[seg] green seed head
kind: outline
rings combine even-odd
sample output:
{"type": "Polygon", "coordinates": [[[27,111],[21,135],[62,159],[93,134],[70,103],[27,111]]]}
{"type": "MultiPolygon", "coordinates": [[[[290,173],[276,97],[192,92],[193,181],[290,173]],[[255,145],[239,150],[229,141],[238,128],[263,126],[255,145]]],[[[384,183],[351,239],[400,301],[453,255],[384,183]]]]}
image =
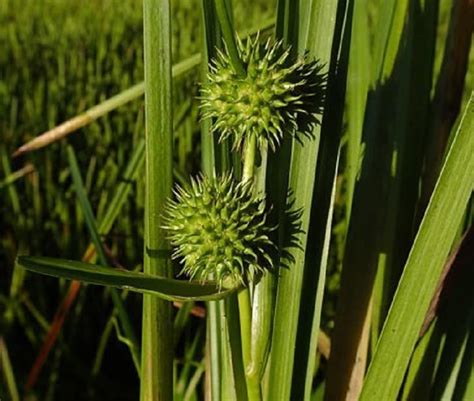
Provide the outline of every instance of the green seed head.
{"type": "Polygon", "coordinates": [[[222,286],[231,287],[246,285],[266,270],[272,269],[273,265],[270,253],[274,247],[268,236],[271,230],[266,224],[266,209],[264,199],[253,195],[251,183],[236,183],[230,174],[216,178],[200,177],[192,180],[189,186],[176,188],[174,192],[176,199],[168,202],[165,214],[165,225],[171,244],[175,247],[172,258],[179,258],[184,266],[182,272],[195,279],[202,280],[212,277],[222,286]]]}
{"type": "Polygon", "coordinates": [[[233,148],[240,148],[248,135],[256,135],[260,146],[267,144],[274,150],[285,136],[311,136],[313,126],[319,122],[318,116],[322,111],[326,78],[326,74],[321,73],[322,65],[302,57],[293,62],[290,58],[290,50],[284,48],[282,42],[273,42],[269,39],[264,43],[259,43],[258,38],[252,42],[249,38],[245,45],[238,39],[238,50],[246,71],[246,77],[241,77],[234,71],[228,53],[219,51],[211,67],[207,82],[202,89],[202,105],[203,117],[214,119],[213,131],[218,133],[221,141],[229,137],[233,139],[233,148]]]}

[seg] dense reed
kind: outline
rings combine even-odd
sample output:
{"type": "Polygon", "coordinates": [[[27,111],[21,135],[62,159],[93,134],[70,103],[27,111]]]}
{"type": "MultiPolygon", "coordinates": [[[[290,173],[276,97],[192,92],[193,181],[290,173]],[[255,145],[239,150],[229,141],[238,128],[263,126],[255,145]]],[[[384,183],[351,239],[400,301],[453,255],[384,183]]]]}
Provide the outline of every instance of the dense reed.
{"type": "Polygon", "coordinates": [[[0,38],[9,44],[0,56],[1,171],[0,184],[2,229],[0,262],[9,268],[0,274],[0,353],[0,398],[16,400],[22,395],[47,399],[139,399],[143,401],[322,401],[469,400],[474,397],[473,340],[474,305],[470,291],[473,255],[474,115],[472,29],[473,1],[241,0],[143,0],[143,7],[132,1],[86,0],[82,7],[57,0],[27,1],[25,8],[7,0],[0,5],[0,38]],[[33,136],[73,117],[75,134],[51,139],[9,156],[33,136]],[[41,278],[31,273],[55,276],[63,280],[41,278]]]}

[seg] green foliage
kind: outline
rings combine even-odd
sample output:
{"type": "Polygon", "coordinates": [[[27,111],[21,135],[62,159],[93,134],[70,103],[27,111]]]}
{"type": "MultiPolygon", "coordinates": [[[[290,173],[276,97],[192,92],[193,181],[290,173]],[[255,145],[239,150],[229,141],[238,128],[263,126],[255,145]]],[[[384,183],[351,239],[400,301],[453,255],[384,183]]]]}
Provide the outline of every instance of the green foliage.
{"type": "Polygon", "coordinates": [[[0,397],[55,399],[121,400],[137,398],[140,386],[140,400],[235,401],[311,401],[470,399],[474,386],[472,371],[473,307],[469,291],[472,232],[473,134],[471,23],[474,11],[470,1],[323,0],[144,0],[144,8],[134,0],[40,0],[0,1],[0,89],[0,218],[2,222],[0,268],[0,397]],[[49,134],[51,138],[67,126],[81,129],[65,140],[41,142],[34,152],[10,154],[25,141],[77,115],[49,134]],[[38,279],[32,272],[104,286],[82,286],[76,281],[38,279]],[[198,281],[175,280],[182,271],[198,281]],[[142,345],[135,338],[142,316],[142,345]],[[276,16],[274,36],[268,32],[273,23],[269,16],[276,16]],[[181,308],[175,314],[170,302],[181,308]]]}
{"type": "Polygon", "coordinates": [[[217,285],[210,283],[205,283],[189,282],[182,280],[174,280],[147,274],[118,269],[69,260],[44,257],[30,257],[24,256],[18,258],[18,264],[31,271],[54,276],[59,276],[74,280],[82,280],[88,283],[103,285],[109,285],[115,287],[128,289],[132,291],[153,295],[166,300],[177,301],[210,300],[220,299],[230,294],[232,290],[220,291],[217,285]]]}
{"type": "Polygon", "coordinates": [[[396,400],[410,357],[418,337],[419,331],[445,262],[456,235],[473,190],[474,178],[474,135],[474,92],[465,111],[458,130],[455,134],[429,205],[427,209],[409,256],[382,333],[361,394],[361,400],[396,400]],[[382,381],[385,386],[379,386],[382,381]]]}

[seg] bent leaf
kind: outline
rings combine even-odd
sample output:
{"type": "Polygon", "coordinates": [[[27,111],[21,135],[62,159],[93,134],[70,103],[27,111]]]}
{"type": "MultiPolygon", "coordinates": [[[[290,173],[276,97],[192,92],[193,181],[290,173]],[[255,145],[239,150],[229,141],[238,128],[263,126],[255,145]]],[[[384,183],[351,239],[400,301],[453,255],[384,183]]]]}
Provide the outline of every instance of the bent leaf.
{"type": "Polygon", "coordinates": [[[220,290],[216,283],[208,282],[202,283],[171,279],[107,267],[76,261],[56,258],[44,257],[18,256],[17,263],[26,269],[37,273],[74,280],[78,280],[93,284],[124,288],[137,292],[154,295],[166,300],[183,302],[201,300],[205,301],[222,299],[236,290],[220,290]]]}

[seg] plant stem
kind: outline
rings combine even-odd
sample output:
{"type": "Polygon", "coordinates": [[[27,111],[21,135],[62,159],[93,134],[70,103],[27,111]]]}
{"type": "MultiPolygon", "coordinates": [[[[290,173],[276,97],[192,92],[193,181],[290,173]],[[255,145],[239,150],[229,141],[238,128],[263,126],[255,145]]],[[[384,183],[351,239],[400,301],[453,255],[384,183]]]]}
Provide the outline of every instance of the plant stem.
{"type": "Polygon", "coordinates": [[[240,327],[242,342],[242,349],[243,359],[246,372],[247,368],[250,362],[250,349],[251,343],[250,339],[251,333],[251,318],[252,320],[251,311],[250,293],[247,287],[238,293],[238,298],[240,321],[240,327]]]}
{"type": "MultiPolygon", "coordinates": [[[[225,339],[223,335],[224,323],[223,317],[224,311],[224,302],[209,302],[207,305],[207,340],[209,365],[210,387],[210,393],[205,401],[222,401],[222,384],[223,371],[225,363],[223,350],[226,345],[225,339]]],[[[216,50],[221,38],[220,34],[219,25],[215,14],[214,0],[201,0],[202,6],[203,36],[203,43],[202,52],[204,61],[201,65],[201,79],[203,83],[207,82],[210,62],[215,56],[216,50]]],[[[201,165],[203,173],[208,176],[216,175],[216,146],[213,139],[215,139],[211,133],[211,119],[201,119],[201,165]]]]}
{"type": "Polygon", "coordinates": [[[216,11],[224,40],[234,69],[236,73],[242,77],[246,77],[246,72],[243,64],[240,58],[235,40],[233,27],[232,26],[225,2],[224,0],[215,0],[216,11]]]}
{"type": "MultiPolygon", "coordinates": [[[[240,321],[240,326],[242,342],[242,350],[245,369],[248,395],[249,401],[261,401],[260,379],[258,375],[252,374],[248,374],[251,367],[251,353],[252,313],[252,307],[249,288],[246,288],[239,293],[238,297],[240,321]]],[[[242,182],[245,183],[253,180],[255,168],[255,160],[257,149],[256,143],[257,139],[255,134],[251,134],[246,140],[243,155],[243,165],[242,182]]]]}
{"type": "Polygon", "coordinates": [[[242,182],[246,182],[252,179],[254,174],[255,166],[255,159],[257,150],[256,147],[256,135],[252,133],[245,142],[245,147],[243,157],[243,167],[242,182]]]}
{"type": "Polygon", "coordinates": [[[232,366],[232,370],[234,378],[234,382],[235,394],[238,401],[250,401],[248,397],[248,392],[245,373],[245,368],[242,356],[242,341],[239,331],[240,324],[239,307],[236,295],[231,295],[229,298],[225,299],[225,314],[226,324],[228,328],[228,333],[229,349],[231,353],[230,359],[232,366]]]}
{"type": "MultiPolygon", "coordinates": [[[[159,256],[168,246],[161,224],[161,212],[168,196],[171,194],[172,176],[172,135],[171,62],[170,29],[170,0],[144,0],[145,105],[146,125],[146,179],[144,271],[149,274],[165,276],[169,276],[171,271],[167,257],[159,256]]],[[[171,304],[150,295],[144,295],[143,303],[142,356],[142,365],[140,401],[173,401],[173,327],[171,317],[171,304]]]]}
{"type": "Polygon", "coordinates": [[[19,401],[20,399],[13,370],[12,367],[7,347],[3,337],[0,337],[0,366],[4,373],[6,384],[8,391],[12,401],[19,401]]]}

